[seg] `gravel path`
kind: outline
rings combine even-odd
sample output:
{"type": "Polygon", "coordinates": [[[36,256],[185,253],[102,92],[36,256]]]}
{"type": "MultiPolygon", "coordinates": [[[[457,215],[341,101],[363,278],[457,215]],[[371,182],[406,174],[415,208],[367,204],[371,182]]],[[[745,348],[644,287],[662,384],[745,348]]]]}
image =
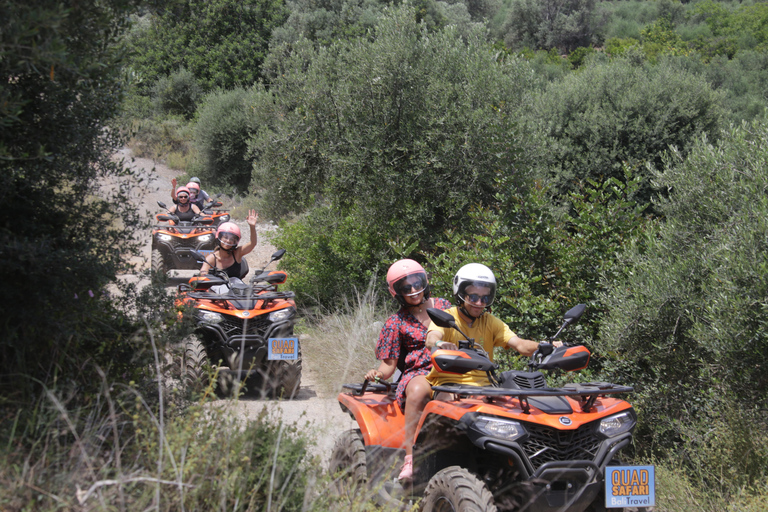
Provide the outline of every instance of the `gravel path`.
{"type": "MultiPolygon", "coordinates": [[[[297,397],[292,400],[260,400],[249,398],[216,401],[211,405],[231,408],[232,412],[247,418],[256,418],[265,410],[274,417],[281,417],[284,422],[297,425],[315,444],[310,452],[321,458],[323,465],[327,463],[336,436],[342,431],[353,427],[357,424],[347,415],[342,413],[335,396],[323,396],[311,361],[304,356],[301,388],[297,397]]],[[[142,195],[141,208],[145,210],[147,219],[153,219],[155,214],[161,212],[158,201],[171,205],[171,179],[183,173],[149,159],[137,158],[131,159],[130,149],[123,149],[116,157],[125,159],[125,165],[139,171],[147,180],[149,191],[142,195]]],[[[272,222],[262,222],[257,225],[258,243],[253,252],[246,257],[251,270],[262,268],[269,260],[276,248],[271,244],[271,237],[278,229],[272,222]]],[[[139,270],[148,269],[151,255],[151,241],[148,233],[136,233],[147,241],[142,256],[134,260],[139,270]]],[[[196,272],[192,271],[171,271],[169,285],[174,288],[178,284],[186,281],[196,272]]],[[[234,219],[245,235],[249,232],[244,219],[234,219]]],[[[312,343],[312,339],[302,339],[302,344],[312,343]]],[[[135,275],[122,278],[139,280],[135,275]]]]}

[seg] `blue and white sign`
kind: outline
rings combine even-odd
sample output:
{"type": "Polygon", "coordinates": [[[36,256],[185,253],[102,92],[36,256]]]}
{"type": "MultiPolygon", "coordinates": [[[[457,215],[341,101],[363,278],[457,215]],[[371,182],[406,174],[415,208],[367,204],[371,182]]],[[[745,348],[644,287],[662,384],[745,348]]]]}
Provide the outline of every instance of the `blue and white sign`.
{"type": "Polygon", "coordinates": [[[268,360],[294,360],[298,359],[298,338],[268,338],[268,360]]]}
{"type": "Polygon", "coordinates": [[[606,466],[605,487],[606,508],[639,507],[650,507],[655,506],[655,475],[654,466],[606,466]]]}

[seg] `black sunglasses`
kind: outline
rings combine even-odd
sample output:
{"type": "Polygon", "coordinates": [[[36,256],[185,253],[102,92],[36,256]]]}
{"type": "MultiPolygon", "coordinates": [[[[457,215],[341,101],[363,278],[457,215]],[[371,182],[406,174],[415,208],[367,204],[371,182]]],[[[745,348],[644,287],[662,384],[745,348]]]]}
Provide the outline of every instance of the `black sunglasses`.
{"type": "Polygon", "coordinates": [[[189,198],[189,196],[185,194],[182,194],[177,196],[179,197],[177,198],[182,199],[189,198]]]}
{"type": "Polygon", "coordinates": [[[485,305],[489,304],[492,298],[491,294],[487,295],[470,294],[465,296],[465,300],[469,301],[471,303],[481,303],[485,305]]]}

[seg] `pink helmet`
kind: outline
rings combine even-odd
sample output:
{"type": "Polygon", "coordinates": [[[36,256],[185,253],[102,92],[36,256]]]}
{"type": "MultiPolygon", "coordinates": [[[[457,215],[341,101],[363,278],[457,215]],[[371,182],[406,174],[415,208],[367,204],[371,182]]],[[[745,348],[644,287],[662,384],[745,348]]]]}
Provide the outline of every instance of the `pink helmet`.
{"type": "Polygon", "coordinates": [[[186,188],[191,189],[195,189],[196,196],[200,194],[200,185],[194,182],[189,182],[188,184],[187,182],[186,188]]]}
{"type": "Polygon", "coordinates": [[[190,192],[188,188],[189,187],[183,186],[178,188],[177,187],[176,194],[177,198],[180,193],[184,193],[188,196],[190,196],[190,192]]]}
{"type": "Polygon", "coordinates": [[[403,295],[413,295],[424,291],[424,300],[429,299],[429,291],[427,274],[421,265],[415,261],[410,259],[402,259],[391,265],[387,273],[386,278],[390,294],[400,303],[404,305],[403,295]],[[412,278],[410,283],[406,283],[406,278],[410,276],[418,278],[416,282],[412,278]]]}
{"type": "Polygon", "coordinates": [[[221,237],[225,234],[230,234],[235,236],[237,240],[233,245],[237,246],[241,237],[241,232],[239,227],[235,223],[231,222],[223,222],[218,228],[216,232],[216,239],[221,241],[221,237]]]}

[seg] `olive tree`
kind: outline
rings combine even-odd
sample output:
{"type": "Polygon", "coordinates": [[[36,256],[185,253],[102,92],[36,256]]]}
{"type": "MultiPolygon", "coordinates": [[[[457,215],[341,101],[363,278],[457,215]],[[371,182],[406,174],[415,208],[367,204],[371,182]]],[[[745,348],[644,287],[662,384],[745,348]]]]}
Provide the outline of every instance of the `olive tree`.
{"type": "MultiPolygon", "coordinates": [[[[513,59],[501,60],[484,41],[484,33],[476,29],[465,34],[453,27],[430,33],[409,7],[391,10],[368,36],[317,49],[310,44],[294,45],[290,53],[276,51],[269,65],[275,102],[275,125],[260,131],[251,145],[256,157],[253,181],[267,187],[267,203],[280,213],[307,212],[314,208],[327,209],[340,221],[354,215],[354,229],[344,234],[329,231],[313,232],[320,238],[345,236],[350,247],[357,247],[355,240],[367,240],[358,257],[367,264],[343,270],[355,282],[364,284],[371,272],[370,259],[392,258],[388,242],[397,240],[404,245],[429,246],[446,226],[460,226],[469,207],[492,198],[496,176],[503,174],[522,179],[526,166],[521,158],[522,137],[516,129],[516,115],[534,81],[526,63],[513,59]]],[[[332,263],[343,256],[328,250],[326,273],[334,272],[332,263]]],[[[320,243],[317,238],[296,244],[298,249],[320,243]]],[[[302,255],[294,253],[294,263],[302,255]]]]}
{"type": "Polygon", "coordinates": [[[699,480],[740,485],[765,478],[767,441],[753,432],[765,432],[765,416],[758,410],[768,397],[768,380],[764,377],[768,358],[768,259],[768,122],[763,120],[726,131],[717,144],[699,136],[687,156],[676,150],[665,160],[663,169],[654,174],[656,185],[669,191],[669,197],[657,205],[667,220],[635,241],[622,255],[604,299],[610,313],[600,333],[601,348],[615,355],[614,375],[634,385],[638,392],[634,401],[641,415],[640,444],[664,457],[680,456],[699,480]]]}

